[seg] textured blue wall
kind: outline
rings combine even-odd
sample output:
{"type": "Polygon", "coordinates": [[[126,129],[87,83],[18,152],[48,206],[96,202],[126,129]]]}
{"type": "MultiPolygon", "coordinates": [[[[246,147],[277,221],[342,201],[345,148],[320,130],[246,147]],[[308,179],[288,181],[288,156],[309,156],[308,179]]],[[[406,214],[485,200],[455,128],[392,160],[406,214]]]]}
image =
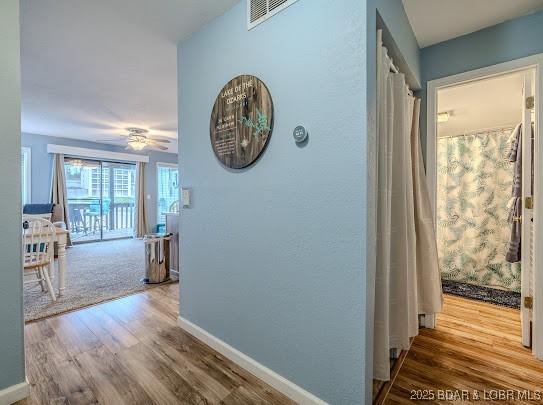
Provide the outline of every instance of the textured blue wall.
{"type": "MultiPolygon", "coordinates": [[[[398,53],[394,59],[402,58],[405,64],[401,66],[403,72],[411,78],[410,83],[412,87],[418,89],[421,81],[421,73],[420,50],[415,36],[409,21],[401,0],[373,0],[376,8],[392,38],[397,48],[388,50],[394,57],[394,52],[398,53]]],[[[401,64],[397,59],[394,63],[401,64]]]]}
{"type": "MultiPolygon", "coordinates": [[[[53,144],[110,151],[127,153],[124,147],[80,140],[23,133],[22,136],[22,146],[31,147],[31,199],[33,203],[39,203],[48,202],[50,198],[51,175],[52,165],[52,154],[47,153],[47,144],[53,144]]],[[[166,153],[155,151],[145,151],[143,152],[129,152],[149,156],[149,162],[146,169],[145,180],[146,194],[151,194],[151,199],[147,200],[147,216],[149,226],[155,226],[157,218],[156,208],[157,187],[156,162],[177,163],[177,155],[172,153],[166,153]]]]}
{"type": "Polygon", "coordinates": [[[182,316],[288,379],[332,404],[360,404],[371,386],[365,387],[366,219],[367,182],[366,161],[366,1],[301,0],[251,31],[246,28],[246,1],[240,3],[179,46],[180,159],[183,185],[193,189],[193,207],[183,210],[181,218],[181,251],[182,283],[180,308],[182,316]],[[255,74],[269,86],[275,108],[275,129],[268,148],[256,165],[241,171],[226,170],[215,158],[209,139],[210,113],[216,97],[224,84],[239,74],[255,74]],[[304,148],[296,147],[291,132],[297,124],[304,124],[310,132],[309,142],[304,148]]]}
{"type": "Polygon", "coordinates": [[[501,63],[536,54],[543,53],[543,11],[531,15],[518,18],[460,37],[425,48],[421,50],[422,78],[422,90],[420,94],[423,100],[421,123],[421,128],[423,148],[426,149],[426,93],[428,81],[501,63]]]}
{"type": "MultiPolygon", "coordinates": [[[[376,216],[377,192],[376,173],[374,169],[377,156],[376,127],[376,111],[377,107],[376,94],[377,85],[376,40],[377,6],[378,0],[367,0],[366,34],[366,80],[367,142],[368,165],[367,172],[367,209],[368,213],[366,226],[367,232],[366,277],[366,320],[367,328],[364,342],[366,359],[365,382],[366,387],[372,387],[373,381],[374,312],[375,302],[375,295],[374,291],[375,281],[376,257],[376,216]]],[[[366,392],[365,403],[372,404],[372,389],[367,388],[366,392]]]]}
{"type": "Polygon", "coordinates": [[[19,28],[19,0],[1,0],[0,5],[0,135],[2,144],[0,150],[0,182],[1,198],[0,221],[1,225],[0,240],[0,322],[0,390],[25,381],[23,336],[21,254],[21,201],[20,170],[21,166],[20,133],[21,100],[20,95],[20,51],[19,28]]]}

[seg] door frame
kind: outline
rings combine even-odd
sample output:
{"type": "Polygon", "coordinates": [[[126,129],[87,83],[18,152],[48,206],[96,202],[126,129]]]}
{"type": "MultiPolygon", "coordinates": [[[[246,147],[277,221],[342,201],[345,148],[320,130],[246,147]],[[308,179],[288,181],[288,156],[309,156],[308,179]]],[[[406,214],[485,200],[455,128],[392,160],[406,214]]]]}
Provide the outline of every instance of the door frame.
{"type": "MultiPolygon", "coordinates": [[[[517,71],[535,69],[535,109],[536,119],[534,151],[538,159],[534,159],[534,173],[542,173],[543,163],[541,158],[543,151],[543,139],[539,133],[539,127],[543,121],[543,104],[540,99],[543,94],[543,82],[541,78],[543,70],[543,53],[473,70],[430,81],[427,84],[427,109],[426,170],[428,190],[435,223],[436,223],[437,184],[437,169],[436,165],[437,155],[437,93],[441,89],[517,71]]],[[[534,180],[534,262],[533,266],[534,280],[532,350],[536,358],[543,360],[543,255],[543,220],[542,216],[543,210],[543,176],[537,176],[534,180]]]]}

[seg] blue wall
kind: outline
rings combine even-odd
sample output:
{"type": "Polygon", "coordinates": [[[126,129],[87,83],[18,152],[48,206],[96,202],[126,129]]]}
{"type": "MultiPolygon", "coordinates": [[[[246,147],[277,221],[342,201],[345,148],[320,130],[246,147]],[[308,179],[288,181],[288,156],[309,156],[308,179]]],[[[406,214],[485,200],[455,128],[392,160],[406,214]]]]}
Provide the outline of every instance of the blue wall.
{"type": "Polygon", "coordinates": [[[531,15],[518,18],[460,37],[425,48],[421,50],[422,73],[422,81],[423,87],[420,93],[423,100],[421,123],[421,128],[423,148],[426,149],[426,90],[428,81],[501,63],[536,54],[543,53],[543,11],[531,15]]]}
{"type": "Polygon", "coordinates": [[[183,278],[180,306],[182,316],[298,385],[333,404],[360,404],[371,386],[365,386],[366,220],[367,181],[366,162],[366,4],[357,0],[301,0],[251,31],[246,28],[246,1],[241,2],[178,47],[179,89],[180,157],[183,186],[192,188],[192,207],[183,211],[181,218],[181,263],[183,278]],[[210,113],[216,97],[224,84],[239,74],[254,74],[267,83],[274,101],[276,126],[267,150],[254,166],[242,171],[227,171],[215,158],[209,139],[210,113]],[[306,147],[295,146],[291,131],[299,124],[305,125],[311,134],[306,147]]]}
{"type": "Polygon", "coordinates": [[[389,48],[389,54],[394,57],[395,62],[406,75],[410,86],[415,89],[419,88],[421,81],[421,73],[420,50],[415,36],[409,21],[401,0],[372,0],[376,8],[386,27],[384,28],[388,31],[394,44],[385,44],[389,48]]]}
{"type": "MultiPolygon", "coordinates": [[[[24,133],[22,135],[22,146],[31,147],[31,199],[33,203],[41,203],[50,201],[50,194],[52,163],[52,154],[47,153],[47,144],[53,144],[110,151],[115,152],[128,152],[122,147],[100,143],[83,141],[67,138],[54,137],[24,133]]],[[[172,153],[164,153],[151,150],[142,152],[129,152],[149,156],[149,162],[147,166],[145,182],[146,194],[151,194],[151,199],[147,201],[147,215],[149,227],[156,225],[157,215],[156,196],[157,198],[157,183],[156,162],[173,163],[177,163],[177,155],[172,153]]]]}
{"type": "Polygon", "coordinates": [[[376,42],[377,4],[378,0],[367,0],[366,33],[366,84],[367,136],[367,203],[366,227],[367,231],[366,280],[366,320],[367,328],[364,343],[366,363],[364,384],[368,388],[365,392],[365,403],[372,404],[372,393],[373,375],[374,318],[375,298],[374,288],[375,284],[376,254],[376,230],[377,176],[375,166],[375,159],[368,158],[372,156],[377,157],[376,125],[376,113],[377,103],[376,99],[377,79],[376,42]]]}
{"type": "Polygon", "coordinates": [[[1,227],[0,238],[0,315],[0,390],[25,382],[23,334],[21,255],[21,199],[20,172],[21,168],[20,131],[21,101],[20,84],[19,0],[1,0],[0,5],[0,130],[2,144],[0,150],[0,187],[2,197],[1,201],[0,218],[1,227]]]}

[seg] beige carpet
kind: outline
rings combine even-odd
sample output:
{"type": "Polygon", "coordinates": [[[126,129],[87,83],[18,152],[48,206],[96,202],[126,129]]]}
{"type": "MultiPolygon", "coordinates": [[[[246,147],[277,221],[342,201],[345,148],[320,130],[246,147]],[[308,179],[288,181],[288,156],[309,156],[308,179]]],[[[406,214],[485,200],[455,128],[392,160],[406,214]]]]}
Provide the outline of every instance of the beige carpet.
{"type": "MultiPolygon", "coordinates": [[[[143,241],[130,239],[77,245],[67,249],[66,292],[62,297],[57,297],[57,301],[53,303],[48,293],[42,292],[39,283],[25,284],[24,289],[24,303],[25,321],[34,320],[109,300],[138,292],[154,286],[143,285],[140,281],[144,276],[145,266],[143,241]]],[[[58,275],[55,269],[55,279],[52,284],[57,288],[58,275]]]]}

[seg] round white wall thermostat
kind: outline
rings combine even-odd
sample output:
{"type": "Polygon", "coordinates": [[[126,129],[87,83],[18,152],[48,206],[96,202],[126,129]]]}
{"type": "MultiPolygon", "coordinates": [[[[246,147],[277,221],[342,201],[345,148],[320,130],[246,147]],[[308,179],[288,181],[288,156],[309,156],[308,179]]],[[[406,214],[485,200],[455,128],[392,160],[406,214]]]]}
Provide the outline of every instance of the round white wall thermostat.
{"type": "Polygon", "coordinates": [[[296,143],[300,143],[305,141],[307,139],[308,135],[308,133],[304,126],[298,126],[294,129],[293,134],[293,136],[296,143]]]}

